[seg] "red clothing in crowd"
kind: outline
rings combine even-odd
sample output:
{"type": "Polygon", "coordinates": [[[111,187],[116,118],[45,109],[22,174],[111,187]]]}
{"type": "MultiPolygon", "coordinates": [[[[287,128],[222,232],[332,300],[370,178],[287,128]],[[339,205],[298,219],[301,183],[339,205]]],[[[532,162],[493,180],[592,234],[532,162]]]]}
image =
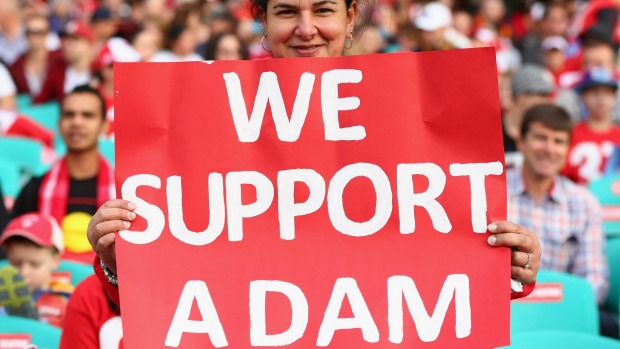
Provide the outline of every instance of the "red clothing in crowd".
{"type": "Polygon", "coordinates": [[[562,174],[578,183],[587,184],[588,182],[601,176],[609,158],[612,154],[615,146],[620,145],[620,127],[613,125],[609,130],[602,132],[596,132],[590,129],[585,121],[574,126],[572,135],[571,144],[566,164],[562,174]]]}
{"type": "MultiPolygon", "coordinates": [[[[12,77],[14,82],[17,89],[17,94],[31,94],[30,89],[27,81],[26,72],[26,53],[17,59],[17,61],[10,66],[9,71],[12,77]]],[[[43,80],[42,85],[45,85],[48,79],[56,73],[52,71],[52,68],[57,67],[58,63],[62,61],[62,57],[59,51],[54,51],[49,53],[48,57],[46,77],[43,80]]]]}
{"type": "Polygon", "coordinates": [[[108,298],[98,279],[93,275],[81,282],[77,287],[70,299],[67,307],[63,331],[60,345],[60,349],[71,349],[75,348],[86,349],[123,349],[121,318],[117,308],[108,298]]]}
{"type": "Polygon", "coordinates": [[[39,94],[33,98],[32,103],[34,104],[47,102],[51,100],[55,100],[59,101],[63,99],[64,93],[65,76],[67,67],[66,63],[62,60],[54,60],[48,68],[48,75],[43,85],[39,94]]]}
{"type": "Polygon", "coordinates": [[[19,114],[13,110],[0,110],[0,135],[5,136],[22,137],[32,139],[40,142],[49,148],[53,148],[53,144],[54,136],[53,132],[24,115],[19,114]]]}

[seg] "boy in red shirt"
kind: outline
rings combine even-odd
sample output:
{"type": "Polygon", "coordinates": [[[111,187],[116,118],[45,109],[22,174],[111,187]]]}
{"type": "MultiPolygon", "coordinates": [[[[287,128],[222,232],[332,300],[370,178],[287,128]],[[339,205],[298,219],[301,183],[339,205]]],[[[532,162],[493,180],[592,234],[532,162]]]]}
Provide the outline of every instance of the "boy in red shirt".
{"type": "Polygon", "coordinates": [[[576,89],[580,96],[587,115],[586,119],[574,126],[567,163],[562,173],[577,183],[586,184],[590,181],[601,177],[603,170],[615,147],[620,144],[620,127],[612,123],[612,117],[611,113],[615,103],[616,92],[618,88],[618,82],[612,72],[602,68],[596,68],[586,73],[586,74],[576,89]]]}
{"type": "Polygon", "coordinates": [[[10,222],[0,238],[0,243],[6,250],[6,254],[11,266],[17,269],[23,278],[33,299],[36,306],[39,320],[54,326],[61,327],[63,322],[68,299],[74,288],[63,279],[58,279],[53,276],[53,272],[60,266],[60,254],[63,249],[63,235],[58,225],[53,218],[34,213],[20,216],[10,222]]]}

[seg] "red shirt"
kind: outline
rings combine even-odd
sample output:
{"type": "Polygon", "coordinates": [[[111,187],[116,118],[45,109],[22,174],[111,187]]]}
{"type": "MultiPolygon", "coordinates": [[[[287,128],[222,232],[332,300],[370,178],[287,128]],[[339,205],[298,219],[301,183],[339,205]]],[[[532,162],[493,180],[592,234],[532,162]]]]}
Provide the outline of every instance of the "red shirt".
{"type": "Polygon", "coordinates": [[[123,335],[120,316],[113,308],[117,308],[112,304],[97,277],[92,275],[79,284],[70,299],[67,307],[61,340],[60,349],[71,349],[75,348],[86,349],[123,349],[122,339],[123,335]]]}
{"type": "Polygon", "coordinates": [[[584,121],[574,126],[573,130],[570,148],[565,168],[562,170],[562,174],[578,183],[585,184],[594,179],[599,178],[602,174],[608,160],[612,154],[615,146],[620,145],[620,127],[612,125],[609,130],[602,132],[596,132],[590,129],[584,121]]]}

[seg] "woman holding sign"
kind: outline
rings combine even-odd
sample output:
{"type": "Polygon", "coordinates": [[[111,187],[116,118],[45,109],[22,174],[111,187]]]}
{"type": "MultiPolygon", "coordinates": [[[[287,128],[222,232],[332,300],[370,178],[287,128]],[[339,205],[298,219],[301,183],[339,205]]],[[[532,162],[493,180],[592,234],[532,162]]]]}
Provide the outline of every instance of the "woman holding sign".
{"type": "MultiPolygon", "coordinates": [[[[252,0],[255,13],[262,21],[264,25],[263,47],[277,58],[306,57],[333,57],[340,56],[353,44],[355,20],[358,14],[358,2],[354,0],[252,0]]],[[[118,302],[114,233],[119,230],[127,230],[136,216],[134,203],[119,199],[109,201],[103,205],[91,219],[87,233],[90,242],[100,259],[96,262],[95,269],[112,299],[118,302]]],[[[526,285],[523,292],[513,292],[513,298],[520,297],[529,294],[533,288],[541,257],[541,248],[538,238],[524,227],[508,222],[496,222],[489,225],[488,230],[491,234],[488,240],[489,245],[496,247],[512,247],[512,278],[526,285]]]]}

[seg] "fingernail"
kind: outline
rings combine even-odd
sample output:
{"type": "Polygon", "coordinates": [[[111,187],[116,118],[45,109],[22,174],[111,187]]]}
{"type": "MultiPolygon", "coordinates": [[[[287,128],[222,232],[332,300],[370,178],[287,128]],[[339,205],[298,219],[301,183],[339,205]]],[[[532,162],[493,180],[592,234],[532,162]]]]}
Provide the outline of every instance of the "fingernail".
{"type": "Polygon", "coordinates": [[[132,220],[135,219],[136,215],[134,212],[130,212],[129,214],[129,218],[132,220]]]}
{"type": "Polygon", "coordinates": [[[126,221],[123,222],[125,229],[128,229],[130,227],[130,223],[126,221]]]}
{"type": "Polygon", "coordinates": [[[136,208],[136,204],[132,202],[131,202],[128,204],[128,208],[131,210],[135,210],[136,208]]]}
{"type": "Polygon", "coordinates": [[[495,224],[491,224],[488,226],[488,230],[492,232],[495,232],[497,228],[497,225],[495,224]]]}
{"type": "Polygon", "coordinates": [[[490,236],[489,236],[488,240],[487,240],[490,245],[494,246],[496,242],[496,236],[492,235],[490,236]]]}

